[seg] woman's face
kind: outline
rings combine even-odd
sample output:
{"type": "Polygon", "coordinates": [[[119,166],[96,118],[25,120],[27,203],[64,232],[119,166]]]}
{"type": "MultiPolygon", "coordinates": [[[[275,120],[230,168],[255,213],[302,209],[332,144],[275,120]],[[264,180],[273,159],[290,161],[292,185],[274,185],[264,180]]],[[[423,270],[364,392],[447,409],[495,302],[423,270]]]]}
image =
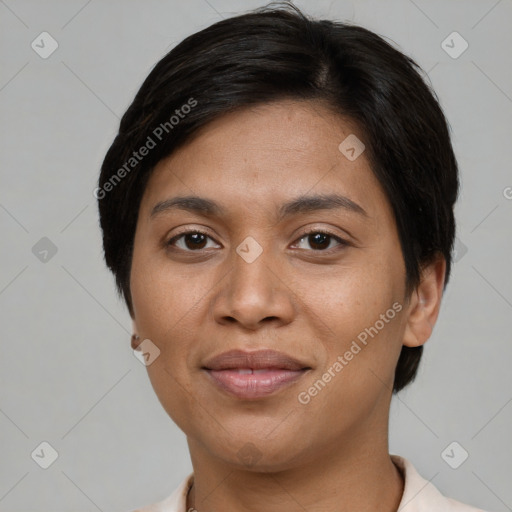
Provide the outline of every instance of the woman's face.
{"type": "Polygon", "coordinates": [[[353,449],[356,437],[360,443],[386,428],[394,371],[401,350],[406,322],[405,269],[396,227],[388,202],[369,166],[365,152],[354,137],[363,138],[354,126],[317,104],[283,101],[227,114],[203,128],[196,137],[156,166],[142,198],[136,231],[130,284],[134,309],[134,327],[141,339],[148,339],[161,351],[147,368],[152,385],[163,407],[187,436],[190,446],[223,463],[276,469],[285,468],[340,449],[353,449]],[[304,369],[293,373],[271,369],[252,377],[234,371],[216,373],[236,387],[222,388],[206,368],[210,359],[234,348],[246,352],[274,350],[296,359],[304,369]],[[192,200],[178,208],[162,202],[190,195],[216,204],[215,210],[194,209],[192,200]],[[283,206],[313,196],[341,196],[322,207],[319,201],[300,202],[295,208],[283,206]],[[284,387],[267,387],[263,379],[294,376],[284,387]]]}

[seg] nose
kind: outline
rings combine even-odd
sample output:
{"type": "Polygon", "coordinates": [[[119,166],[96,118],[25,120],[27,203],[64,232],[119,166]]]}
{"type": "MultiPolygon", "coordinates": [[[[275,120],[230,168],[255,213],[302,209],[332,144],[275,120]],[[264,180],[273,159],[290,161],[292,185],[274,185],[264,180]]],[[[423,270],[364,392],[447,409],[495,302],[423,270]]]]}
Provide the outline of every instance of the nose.
{"type": "Polygon", "coordinates": [[[294,303],[290,280],[287,280],[285,273],[270,249],[265,249],[254,261],[246,260],[234,250],[230,263],[230,270],[222,281],[219,292],[214,299],[213,312],[215,321],[221,324],[237,323],[249,330],[255,330],[264,325],[271,323],[276,327],[290,323],[295,313],[294,303]]]}

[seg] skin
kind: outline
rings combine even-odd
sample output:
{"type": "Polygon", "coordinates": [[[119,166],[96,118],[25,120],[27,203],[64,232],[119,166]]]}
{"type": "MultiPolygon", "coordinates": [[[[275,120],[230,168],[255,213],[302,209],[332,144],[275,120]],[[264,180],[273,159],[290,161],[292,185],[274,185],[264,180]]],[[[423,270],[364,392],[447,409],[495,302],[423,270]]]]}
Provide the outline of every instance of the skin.
{"type": "Polygon", "coordinates": [[[403,490],[403,479],[388,454],[388,419],[394,373],[402,345],[419,346],[429,338],[439,312],[446,265],[441,257],[423,269],[422,281],[409,297],[405,295],[405,268],[392,210],[363,152],[354,162],[347,159],[337,147],[350,133],[365,141],[355,125],[317,103],[287,101],[253,107],[225,115],[210,123],[171,156],[159,162],[149,180],[139,209],[130,282],[134,311],[134,332],[157,345],[161,353],[147,368],[151,383],[164,409],[186,435],[194,471],[194,483],[186,505],[202,511],[343,511],[364,510],[397,511],[403,490]],[[249,350],[276,349],[294,357],[312,368],[296,384],[268,397],[251,402],[230,396],[213,386],[201,368],[207,359],[233,348],[249,350]],[[403,307],[307,405],[296,399],[327,371],[364,329],[373,325],[396,302],[403,307]],[[297,214],[276,223],[275,212],[280,205],[299,196],[334,192],[346,196],[366,210],[366,216],[343,208],[297,214]],[[220,218],[177,209],[149,216],[156,203],[180,195],[195,195],[215,200],[226,210],[220,218]],[[248,235],[255,239],[264,251],[254,262],[248,264],[235,250],[248,235]],[[187,236],[166,244],[183,231],[205,231],[208,236],[198,250],[187,236]],[[342,245],[332,236],[323,241],[302,234],[306,231],[325,230],[347,242],[342,245]],[[238,456],[241,449],[253,456],[253,464],[238,456]]]}

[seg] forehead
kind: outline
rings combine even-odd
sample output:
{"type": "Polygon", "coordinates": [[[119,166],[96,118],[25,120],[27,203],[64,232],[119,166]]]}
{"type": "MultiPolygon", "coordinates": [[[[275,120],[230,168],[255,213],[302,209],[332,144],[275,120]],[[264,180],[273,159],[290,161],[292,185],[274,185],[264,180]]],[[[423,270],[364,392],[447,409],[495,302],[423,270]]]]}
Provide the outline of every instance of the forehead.
{"type": "Polygon", "coordinates": [[[250,158],[252,162],[258,162],[261,169],[265,168],[265,160],[271,157],[271,162],[280,164],[281,168],[274,168],[275,174],[292,166],[297,169],[297,163],[314,164],[330,161],[334,163],[342,154],[338,148],[339,144],[350,135],[355,135],[362,141],[363,136],[355,122],[335,114],[319,101],[302,101],[282,100],[259,105],[246,107],[223,115],[199,129],[186,145],[180,148],[171,156],[171,160],[193,158],[196,162],[211,155],[220,163],[240,159],[250,158]]]}
{"type": "Polygon", "coordinates": [[[305,195],[338,193],[359,204],[371,215],[380,207],[385,209],[387,201],[363,151],[356,159],[348,159],[343,141],[364,141],[364,137],[356,124],[332,112],[320,103],[287,100],[242,109],[224,115],[202,127],[188,142],[157,164],[148,182],[141,207],[148,215],[155,204],[177,195],[206,196],[220,202],[238,204],[254,209],[267,208],[282,203],[288,199],[305,195]]]}

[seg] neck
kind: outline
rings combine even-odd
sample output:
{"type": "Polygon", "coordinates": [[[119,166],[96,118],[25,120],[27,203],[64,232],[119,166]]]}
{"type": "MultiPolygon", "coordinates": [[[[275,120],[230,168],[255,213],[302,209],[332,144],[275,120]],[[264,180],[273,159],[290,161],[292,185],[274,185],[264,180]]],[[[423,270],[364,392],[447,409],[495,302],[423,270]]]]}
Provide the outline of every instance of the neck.
{"type": "Polygon", "coordinates": [[[291,509],[328,512],[347,512],[355,510],[378,510],[384,512],[396,512],[403,493],[404,482],[401,474],[390,458],[387,445],[369,449],[367,444],[361,444],[361,438],[354,445],[356,449],[345,446],[340,450],[331,449],[323,453],[316,452],[314,461],[305,459],[303,464],[295,465],[291,468],[274,472],[240,469],[224,463],[214,463],[198,451],[199,445],[188,439],[194,470],[194,483],[187,498],[187,510],[218,512],[228,510],[279,512],[291,509]]]}

